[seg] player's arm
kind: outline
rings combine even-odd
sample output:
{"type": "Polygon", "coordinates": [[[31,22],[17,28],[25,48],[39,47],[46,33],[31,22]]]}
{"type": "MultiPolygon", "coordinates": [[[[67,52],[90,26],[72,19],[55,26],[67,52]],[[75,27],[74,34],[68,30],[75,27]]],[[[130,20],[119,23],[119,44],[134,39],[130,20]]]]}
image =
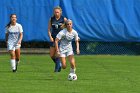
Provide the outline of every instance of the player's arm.
{"type": "Polygon", "coordinates": [[[76,50],[77,54],[80,54],[79,45],[79,40],[74,41],[76,42],[76,50]]]}
{"type": "Polygon", "coordinates": [[[51,42],[55,42],[54,41],[51,35],[51,20],[49,20],[48,29],[48,35],[49,37],[51,42]]]}
{"type": "Polygon", "coordinates": [[[21,25],[19,25],[19,29],[20,33],[19,40],[17,44],[21,44],[21,42],[23,38],[23,29],[21,25]]]}
{"type": "Polygon", "coordinates": [[[77,55],[78,54],[80,54],[79,45],[79,41],[80,39],[77,32],[76,31],[75,36],[76,48],[77,55]]]}
{"type": "Polygon", "coordinates": [[[57,55],[58,57],[60,54],[60,53],[58,45],[59,39],[57,37],[55,40],[55,47],[57,55]]]}
{"type": "Polygon", "coordinates": [[[63,35],[63,32],[62,31],[58,33],[55,40],[55,47],[57,54],[60,54],[58,45],[59,39],[60,41],[63,35]]]}
{"type": "Polygon", "coordinates": [[[20,32],[20,37],[18,43],[19,44],[21,44],[21,42],[23,38],[23,34],[24,33],[20,32]]]}
{"type": "Polygon", "coordinates": [[[65,18],[64,16],[64,22],[68,21],[67,20],[66,16],[65,18]]]}

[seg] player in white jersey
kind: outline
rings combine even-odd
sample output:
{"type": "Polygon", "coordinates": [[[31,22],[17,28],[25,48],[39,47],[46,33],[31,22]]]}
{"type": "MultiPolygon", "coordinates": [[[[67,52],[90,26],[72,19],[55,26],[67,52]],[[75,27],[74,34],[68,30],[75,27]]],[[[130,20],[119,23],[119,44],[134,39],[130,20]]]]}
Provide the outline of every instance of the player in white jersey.
{"type": "Polygon", "coordinates": [[[76,68],[75,63],[74,55],[72,45],[72,41],[75,37],[76,47],[76,51],[78,55],[80,53],[79,48],[79,39],[78,34],[72,27],[72,20],[67,20],[66,23],[66,28],[62,30],[57,34],[55,42],[55,47],[58,55],[60,56],[62,64],[62,68],[65,69],[66,67],[66,57],[68,57],[69,61],[71,66],[70,73],[75,73],[76,68]],[[58,48],[58,43],[60,40],[60,44],[58,48]]]}
{"type": "Polygon", "coordinates": [[[19,62],[20,58],[20,51],[21,43],[23,36],[23,30],[21,25],[16,22],[17,20],[16,14],[11,14],[10,18],[10,22],[9,23],[6,27],[6,37],[7,49],[9,52],[11,57],[10,64],[11,62],[12,71],[15,72],[17,71],[17,66],[19,62]]]}

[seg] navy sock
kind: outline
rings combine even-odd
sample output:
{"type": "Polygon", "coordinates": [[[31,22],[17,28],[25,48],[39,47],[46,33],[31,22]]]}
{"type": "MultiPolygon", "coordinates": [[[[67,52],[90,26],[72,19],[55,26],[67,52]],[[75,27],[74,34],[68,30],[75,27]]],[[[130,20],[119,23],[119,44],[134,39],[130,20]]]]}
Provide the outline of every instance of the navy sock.
{"type": "Polygon", "coordinates": [[[61,70],[61,63],[60,58],[55,58],[56,64],[56,72],[60,72],[61,70]]]}

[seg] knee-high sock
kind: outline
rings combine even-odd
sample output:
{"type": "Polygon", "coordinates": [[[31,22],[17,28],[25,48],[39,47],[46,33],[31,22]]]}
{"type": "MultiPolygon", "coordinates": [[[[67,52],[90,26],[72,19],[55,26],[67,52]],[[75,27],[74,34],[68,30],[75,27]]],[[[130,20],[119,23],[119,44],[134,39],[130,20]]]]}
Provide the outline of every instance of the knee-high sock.
{"type": "Polygon", "coordinates": [[[61,62],[59,57],[57,57],[56,59],[55,57],[56,66],[56,70],[60,70],[61,66],[61,62]]]}
{"type": "Polygon", "coordinates": [[[11,59],[10,61],[12,69],[13,70],[17,69],[16,68],[16,63],[15,59],[11,59]]]}

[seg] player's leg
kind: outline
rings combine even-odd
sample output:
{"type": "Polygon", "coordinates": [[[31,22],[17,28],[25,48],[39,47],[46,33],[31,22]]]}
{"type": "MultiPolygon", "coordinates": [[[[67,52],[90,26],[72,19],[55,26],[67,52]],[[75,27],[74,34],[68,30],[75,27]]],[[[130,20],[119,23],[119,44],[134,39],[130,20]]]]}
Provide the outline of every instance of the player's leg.
{"type": "Polygon", "coordinates": [[[52,59],[55,63],[55,47],[50,47],[50,51],[49,49],[50,53],[51,60],[52,59]]]}
{"type": "Polygon", "coordinates": [[[59,57],[55,57],[56,67],[55,73],[56,72],[60,72],[61,70],[61,62],[59,57]]]}
{"type": "Polygon", "coordinates": [[[16,62],[19,63],[20,61],[20,49],[21,48],[15,50],[16,59],[16,62]]]}
{"type": "Polygon", "coordinates": [[[50,45],[50,56],[52,60],[53,60],[55,64],[55,68],[54,72],[60,72],[61,70],[61,65],[60,58],[55,56],[56,54],[55,45],[54,47],[54,42],[51,42],[50,45]]]}
{"type": "Polygon", "coordinates": [[[64,69],[66,69],[66,53],[64,53],[60,52],[60,57],[63,70],[64,69]]]}
{"type": "Polygon", "coordinates": [[[70,69],[70,73],[75,73],[76,69],[75,61],[74,56],[75,55],[70,55],[69,54],[68,59],[70,63],[71,68],[70,69]]]}
{"type": "Polygon", "coordinates": [[[55,72],[60,72],[61,70],[61,66],[62,66],[60,58],[56,53],[56,50],[55,52],[55,56],[56,68],[55,72]]]}
{"type": "Polygon", "coordinates": [[[50,46],[50,51],[49,49],[50,53],[50,56],[53,61],[55,64],[55,69],[56,71],[56,67],[55,54],[55,47],[50,46]]]}
{"type": "Polygon", "coordinates": [[[7,49],[9,53],[11,58],[10,59],[11,67],[14,73],[15,71],[16,73],[16,67],[15,54],[15,49],[14,44],[8,44],[7,47],[7,49]]]}
{"type": "Polygon", "coordinates": [[[16,44],[15,50],[16,62],[17,63],[21,62],[20,61],[20,49],[21,45],[19,43],[17,46],[16,44]]]}
{"type": "Polygon", "coordinates": [[[56,68],[55,72],[60,72],[61,70],[61,66],[62,66],[60,58],[57,54],[56,49],[55,52],[55,56],[56,68]]]}
{"type": "Polygon", "coordinates": [[[15,54],[16,58],[15,56],[16,62],[16,69],[17,71],[17,67],[20,61],[20,48],[19,48],[15,50],[15,54]]]}
{"type": "Polygon", "coordinates": [[[13,50],[9,50],[10,55],[11,57],[10,61],[13,72],[16,72],[16,64],[15,55],[15,51],[13,50]]]}
{"type": "Polygon", "coordinates": [[[53,60],[55,64],[55,68],[54,72],[60,72],[61,70],[60,62],[60,58],[55,56],[56,53],[55,48],[56,47],[50,47],[50,56],[52,60],[53,60]]]}
{"type": "Polygon", "coordinates": [[[60,57],[63,70],[64,69],[66,69],[66,57],[60,57]]]}

